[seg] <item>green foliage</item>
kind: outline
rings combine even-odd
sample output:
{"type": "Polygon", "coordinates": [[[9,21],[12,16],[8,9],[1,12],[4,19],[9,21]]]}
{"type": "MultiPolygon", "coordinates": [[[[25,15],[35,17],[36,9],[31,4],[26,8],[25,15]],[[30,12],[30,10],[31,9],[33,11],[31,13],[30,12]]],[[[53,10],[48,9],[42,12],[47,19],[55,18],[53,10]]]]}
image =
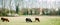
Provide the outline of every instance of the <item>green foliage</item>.
{"type": "Polygon", "coordinates": [[[17,4],[16,9],[16,13],[18,14],[19,13],[19,9],[17,4]]]}
{"type": "Polygon", "coordinates": [[[4,8],[2,9],[0,9],[0,16],[7,16],[8,13],[12,13],[12,14],[16,12],[14,10],[10,10],[10,12],[8,9],[4,8]]]}
{"type": "Polygon", "coordinates": [[[24,15],[28,15],[28,11],[26,11],[22,14],[24,15]]]}

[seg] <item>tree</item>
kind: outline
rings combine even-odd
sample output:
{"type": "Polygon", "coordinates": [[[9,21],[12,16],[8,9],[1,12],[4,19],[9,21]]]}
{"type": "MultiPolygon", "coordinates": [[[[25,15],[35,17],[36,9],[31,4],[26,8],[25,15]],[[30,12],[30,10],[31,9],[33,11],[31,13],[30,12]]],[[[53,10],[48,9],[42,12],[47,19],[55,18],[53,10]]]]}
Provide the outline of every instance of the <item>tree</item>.
{"type": "Polygon", "coordinates": [[[29,11],[31,12],[30,15],[32,15],[32,10],[29,11]]]}
{"type": "Polygon", "coordinates": [[[16,12],[18,15],[19,10],[18,5],[16,7],[16,12]]]}
{"type": "Polygon", "coordinates": [[[9,12],[9,10],[5,8],[4,8],[0,10],[0,16],[7,16],[7,15],[9,12]]]}

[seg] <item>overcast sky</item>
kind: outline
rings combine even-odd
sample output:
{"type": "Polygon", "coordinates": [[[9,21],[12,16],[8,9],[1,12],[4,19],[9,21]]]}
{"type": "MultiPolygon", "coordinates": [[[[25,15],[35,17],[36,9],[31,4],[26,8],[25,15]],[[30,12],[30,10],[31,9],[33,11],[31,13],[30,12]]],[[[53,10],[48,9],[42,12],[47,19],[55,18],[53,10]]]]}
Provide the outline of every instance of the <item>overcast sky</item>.
{"type": "MultiPolygon", "coordinates": [[[[43,8],[41,7],[46,8],[53,8],[51,7],[56,8],[60,6],[60,0],[11,0],[11,4],[12,8],[15,8],[15,4],[16,6],[18,2],[19,3],[19,7],[22,8],[43,8]]],[[[9,8],[10,0],[5,0],[5,7],[8,8],[9,8]]],[[[2,7],[2,0],[0,0],[0,7],[2,7]]]]}

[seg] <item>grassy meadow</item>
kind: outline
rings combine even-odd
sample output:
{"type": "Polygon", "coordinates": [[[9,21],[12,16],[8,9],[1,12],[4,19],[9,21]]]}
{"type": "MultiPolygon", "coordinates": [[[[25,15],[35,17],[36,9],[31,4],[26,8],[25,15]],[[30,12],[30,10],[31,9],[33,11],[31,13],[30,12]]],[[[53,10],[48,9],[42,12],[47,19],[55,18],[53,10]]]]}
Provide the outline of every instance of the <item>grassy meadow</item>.
{"type": "MultiPolygon", "coordinates": [[[[20,17],[5,17],[5,18],[8,18],[10,20],[10,22],[2,22],[0,18],[0,25],[60,25],[60,17],[59,16],[20,16],[20,17]],[[39,17],[40,18],[40,22],[34,22],[35,20],[34,19],[35,17],[39,17]],[[25,18],[31,18],[33,22],[27,22],[25,21],[25,18]]],[[[1,18],[1,17],[0,17],[1,18]]]]}

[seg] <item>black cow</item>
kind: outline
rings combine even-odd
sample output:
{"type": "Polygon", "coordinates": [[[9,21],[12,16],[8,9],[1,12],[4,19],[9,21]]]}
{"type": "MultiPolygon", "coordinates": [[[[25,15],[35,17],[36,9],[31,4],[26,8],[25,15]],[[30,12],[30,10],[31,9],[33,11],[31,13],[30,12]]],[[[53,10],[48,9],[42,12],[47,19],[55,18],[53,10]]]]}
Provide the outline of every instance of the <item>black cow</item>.
{"type": "Polygon", "coordinates": [[[35,22],[36,21],[40,22],[39,18],[35,18],[35,22]]]}
{"type": "Polygon", "coordinates": [[[27,21],[25,22],[31,22],[33,21],[29,18],[24,19],[27,21]]]}
{"type": "Polygon", "coordinates": [[[3,21],[9,22],[8,18],[1,18],[2,21],[5,22],[3,21]]]}

